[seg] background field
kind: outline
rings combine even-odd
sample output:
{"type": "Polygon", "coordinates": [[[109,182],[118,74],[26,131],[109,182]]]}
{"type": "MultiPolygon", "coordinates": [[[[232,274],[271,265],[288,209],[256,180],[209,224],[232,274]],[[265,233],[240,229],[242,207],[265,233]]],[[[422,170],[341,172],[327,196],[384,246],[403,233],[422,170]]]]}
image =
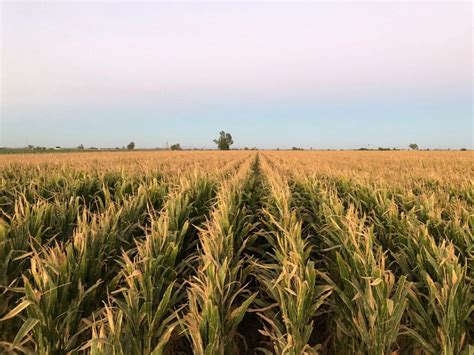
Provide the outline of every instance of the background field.
{"type": "Polygon", "coordinates": [[[474,227],[473,191],[474,161],[473,152],[347,152],[208,151],[204,152],[103,152],[0,155],[0,352],[127,354],[193,353],[200,354],[240,354],[260,352],[293,354],[310,353],[344,354],[433,353],[455,354],[472,352],[474,319],[472,298],[474,227]]]}

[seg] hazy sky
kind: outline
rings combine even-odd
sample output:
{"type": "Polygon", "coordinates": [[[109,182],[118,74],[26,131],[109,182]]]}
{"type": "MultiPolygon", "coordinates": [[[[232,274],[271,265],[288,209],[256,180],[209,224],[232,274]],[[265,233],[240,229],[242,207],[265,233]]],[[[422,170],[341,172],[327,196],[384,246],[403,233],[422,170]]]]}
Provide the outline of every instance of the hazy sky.
{"type": "Polygon", "coordinates": [[[424,147],[473,148],[472,87],[472,7],[469,3],[376,3],[185,3],[147,2],[97,3],[84,1],[71,3],[45,2],[1,3],[1,129],[0,146],[24,146],[28,144],[54,146],[123,146],[133,139],[138,147],[155,147],[178,142],[183,146],[212,147],[219,130],[231,131],[237,146],[340,148],[371,146],[405,147],[413,141],[424,147]]]}

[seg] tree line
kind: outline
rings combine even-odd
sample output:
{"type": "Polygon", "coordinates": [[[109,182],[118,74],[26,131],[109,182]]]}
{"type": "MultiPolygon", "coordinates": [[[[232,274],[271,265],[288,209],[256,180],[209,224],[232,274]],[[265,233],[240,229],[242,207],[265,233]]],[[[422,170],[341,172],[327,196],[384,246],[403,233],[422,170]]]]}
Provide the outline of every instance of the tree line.
{"type": "MultiPolygon", "coordinates": [[[[229,132],[221,131],[218,137],[212,141],[217,145],[217,149],[222,150],[230,150],[230,148],[234,143],[232,136],[229,132]]],[[[363,147],[356,150],[362,151],[377,150],[382,151],[397,150],[401,150],[398,148],[378,147],[377,149],[363,147]]],[[[58,146],[53,148],[49,148],[43,147],[38,146],[28,145],[29,150],[60,150],[64,149],[58,146]]],[[[132,141],[126,145],[120,148],[116,146],[115,150],[134,150],[136,146],[134,141],[132,141]]],[[[168,150],[179,151],[183,149],[179,143],[175,143],[165,149],[168,150]]],[[[74,149],[79,150],[98,150],[98,148],[94,147],[85,148],[83,144],[81,144],[74,149]]],[[[407,147],[411,150],[420,150],[419,146],[415,143],[412,143],[407,147]]],[[[290,149],[293,150],[305,150],[304,148],[296,147],[295,146],[290,149]]],[[[256,146],[252,148],[245,147],[244,150],[257,150],[256,146]]],[[[460,151],[467,151],[467,148],[461,148],[460,151]]],[[[6,149],[5,147],[0,149],[6,149]]],[[[281,150],[278,147],[277,150],[281,150]]],[[[313,151],[313,148],[309,149],[313,151]]]]}

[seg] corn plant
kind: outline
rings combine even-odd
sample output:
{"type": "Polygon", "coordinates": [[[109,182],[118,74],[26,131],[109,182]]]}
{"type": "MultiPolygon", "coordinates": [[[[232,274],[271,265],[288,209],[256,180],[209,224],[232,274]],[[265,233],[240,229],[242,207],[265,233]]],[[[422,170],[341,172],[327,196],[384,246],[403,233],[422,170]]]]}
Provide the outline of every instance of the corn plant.
{"type": "Polygon", "coordinates": [[[88,288],[82,283],[76,272],[78,266],[70,244],[65,252],[60,244],[58,244],[43,251],[43,258],[35,251],[31,259],[31,280],[23,275],[24,295],[19,304],[3,317],[2,321],[10,319],[26,309],[26,315],[23,320],[23,324],[10,346],[11,350],[20,350],[25,349],[25,343],[32,343],[31,348],[36,352],[46,354],[59,354],[76,349],[81,332],[81,320],[85,303],[92,303],[95,299],[95,292],[100,284],[100,280],[88,288]]]}
{"type": "Polygon", "coordinates": [[[103,312],[103,319],[92,326],[93,331],[92,338],[85,347],[96,353],[135,354],[161,354],[166,348],[176,326],[176,313],[174,309],[184,296],[181,292],[181,287],[177,285],[178,276],[184,271],[183,257],[187,248],[186,243],[190,244],[189,239],[195,232],[194,222],[199,223],[203,213],[208,209],[213,195],[213,183],[198,176],[190,180],[183,180],[177,192],[173,192],[160,213],[151,215],[151,226],[146,232],[145,240],[137,242],[136,253],[133,259],[125,251],[120,262],[121,268],[120,275],[124,283],[111,299],[110,306],[106,306],[103,312]]]}
{"type": "Polygon", "coordinates": [[[474,309],[472,288],[470,283],[466,281],[467,266],[460,264],[453,244],[444,242],[439,246],[430,238],[426,238],[414,260],[415,268],[418,281],[409,293],[410,307],[408,315],[411,322],[410,327],[406,327],[406,332],[418,343],[419,347],[431,353],[455,354],[468,353],[468,348],[467,342],[469,317],[474,309]]]}
{"type": "Polygon", "coordinates": [[[353,211],[349,210],[346,216],[336,216],[330,217],[331,223],[327,226],[324,238],[326,248],[332,250],[327,274],[323,274],[324,279],[334,287],[337,295],[332,304],[334,320],[336,324],[335,347],[342,350],[356,353],[385,354],[395,349],[397,340],[400,334],[400,323],[407,305],[407,295],[410,285],[404,276],[397,278],[386,266],[386,258],[381,248],[374,246],[374,236],[373,229],[364,227],[364,221],[359,221],[353,211]]]}
{"type": "Polygon", "coordinates": [[[387,256],[374,232],[374,224],[364,216],[360,217],[360,209],[338,198],[334,185],[325,182],[306,181],[299,184],[304,196],[315,200],[305,204],[313,232],[319,239],[313,239],[315,243],[320,243],[319,254],[325,258],[325,270],[320,276],[335,289],[335,295],[331,299],[331,307],[330,324],[336,328],[332,343],[335,350],[344,352],[382,354],[398,348],[398,339],[402,334],[401,325],[407,304],[407,291],[410,286],[404,275],[397,277],[387,265],[387,256]]]}
{"type": "MultiPolygon", "coordinates": [[[[266,295],[258,301],[263,310],[257,314],[266,322],[262,334],[270,339],[274,352],[291,354],[314,353],[318,351],[319,346],[309,345],[313,331],[313,320],[320,308],[332,291],[330,285],[317,285],[317,272],[314,262],[310,260],[311,247],[302,235],[302,222],[298,220],[296,213],[292,209],[292,197],[287,180],[271,172],[267,165],[264,170],[267,174],[270,195],[265,215],[269,232],[268,239],[273,248],[271,256],[271,262],[259,266],[260,271],[256,275],[266,295]]],[[[268,349],[263,351],[271,353],[268,349]]]]}
{"type": "Polygon", "coordinates": [[[196,274],[189,283],[188,293],[188,305],[189,309],[184,319],[185,328],[192,344],[193,354],[236,353],[239,348],[237,336],[238,326],[256,295],[246,290],[246,282],[249,272],[246,267],[243,252],[246,246],[253,239],[251,234],[255,226],[251,222],[251,218],[245,205],[245,190],[249,188],[246,184],[249,180],[247,175],[239,174],[228,182],[223,183],[218,193],[216,205],[206,226],[200,230],[200,263],[196,274]]]}

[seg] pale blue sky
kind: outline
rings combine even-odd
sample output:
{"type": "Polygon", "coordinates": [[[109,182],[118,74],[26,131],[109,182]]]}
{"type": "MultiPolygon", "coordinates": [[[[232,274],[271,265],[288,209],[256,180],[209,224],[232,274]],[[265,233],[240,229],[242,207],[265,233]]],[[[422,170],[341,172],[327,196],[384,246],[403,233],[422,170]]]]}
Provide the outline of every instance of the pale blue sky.
{"type": "Polygon", "coordinates": [[[1,3],[2,16],[1,93],[2,102],[0,146],[24,146],[28,144],[54,146],[123,146],[133,139],[139,147],[154,147],[179,142],[184,146],[213,147],[212,141],[221,129],[233,133],[236,146],[278,147],[351,148],[370,146],[404,147],[415,141],[422,147],[473,148],[472,96],[472,11],[470,3],[260,3],[97,3],[91,2],[57,3],[1,3]]]}

